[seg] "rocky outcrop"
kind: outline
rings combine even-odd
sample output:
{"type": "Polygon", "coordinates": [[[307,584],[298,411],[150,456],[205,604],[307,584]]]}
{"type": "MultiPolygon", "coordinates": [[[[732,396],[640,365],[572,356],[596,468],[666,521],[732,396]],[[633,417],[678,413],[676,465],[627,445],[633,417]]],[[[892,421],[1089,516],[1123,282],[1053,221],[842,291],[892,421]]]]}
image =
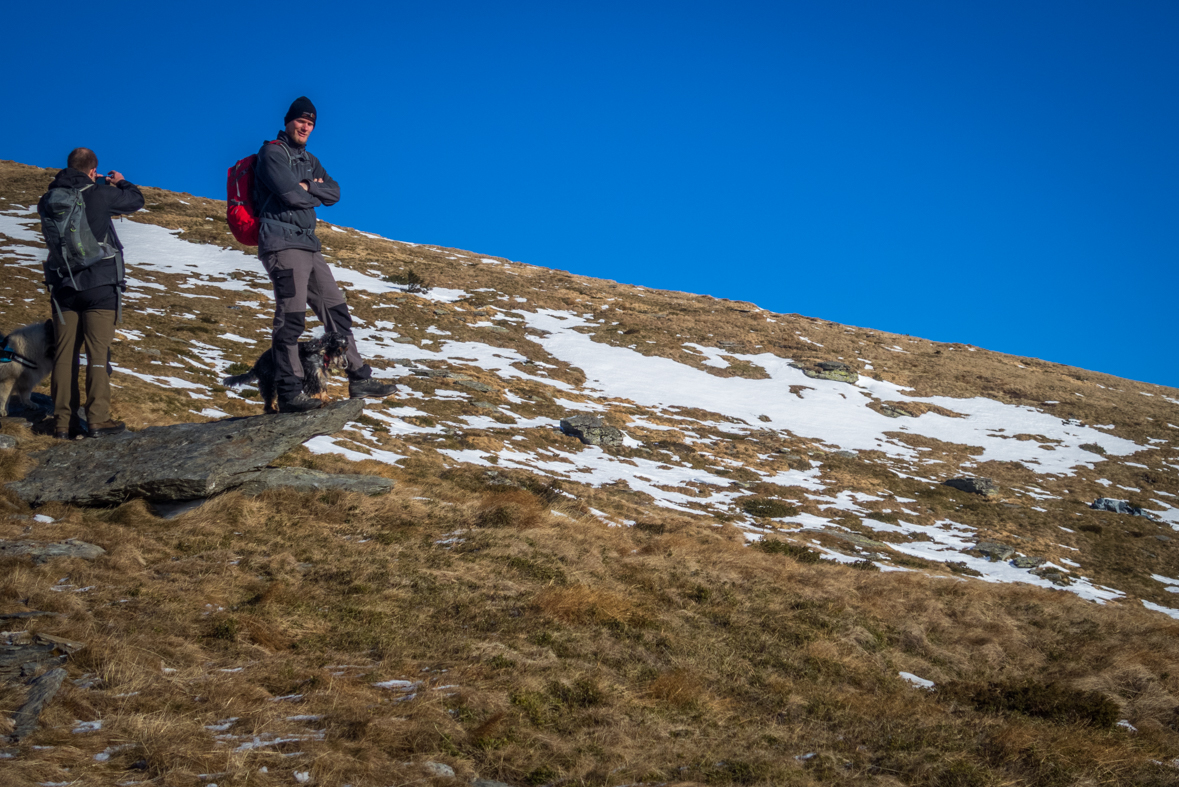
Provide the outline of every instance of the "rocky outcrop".
{"type": "Polygon", "coordinates": [[[105,550],[99,546],[75,539],[71,539],[58,543],[48,543],[33,541],[12,541],[0,539],[0,557],[29,555],[33,557],[33,562],[39,565],[46,563],[52,558],[65,557],[76,557],[88,560],[93,560],[106,554],[105,550]]]}
{"type": "Polygon", "coordinates": [[[587,414],[580,414],[561,419],[560,424],[561,431],[578,438],[581,442],[589,445],[606,446],[622,445],[623,441],[623,433],[615,427],[609,426],[598,416],[587,414]]]}
{"type": "Polygon", "coordinates": [[[149,428],[112,437],[64,443],[32,455],[40,463],[21,480],[7,486],[32,506],[55,501],[77,505],[115,505],[133,497],[154,501],[174,501],[208,497],[256,478],[258,470],[289,450],[315,436],[335,433],[361,414],[364,402],[358,399],[334,403],[308,413],[267,415],[205,423],[189,423],[149,428]]]}
{"type": "Polygon", "coordinates": [[[1140,507],[1130,505],[1128,501],[1105,498],[1099,498],[1089,505],[1091,509],[1107,511],[1120,514],[1124,514],[1141,517],[1157,522],[1158,517],[1153,513],[1140,507]]]}
{"type": "Polygon", "coordinates": [[[377,495],[391,490],[394,486],[394,481],[383,477],[366,475],[332,474],[306,468],[285,467],[281,468],[266,468],[257,472],[235,490],[251,497],[272,489],[288,488],[298,492],[324,491],[333,489],[370,495],[377,495]]]}
{"type": "Polygon", "coordinates": [[[993,497],[998,496],[999,492],[990,478],[980,477],[975,478],[969,477],[951,479],[946,481],[945,480],[944,485],[967,492],[980,495],[986,497],[993,497]]]}
{"type": "Polygon", "coordinates": [[[807,368],[797,364],[790,365],[801,370],[807,377],[814,379],[820,379],[853,384],[858,381],[858,374],[847,364],[836,361],[824,361],[816,364],[814,368],[807,368]]]}
{"type": "Polygon", "coordinates": [[[977,552],[992,561],[1004,561],[1012,557],[1015,553],[1015,549],[1008,545],[999,542],[985,541],[980,541],[973,547],[973,551],[977,552]]]}

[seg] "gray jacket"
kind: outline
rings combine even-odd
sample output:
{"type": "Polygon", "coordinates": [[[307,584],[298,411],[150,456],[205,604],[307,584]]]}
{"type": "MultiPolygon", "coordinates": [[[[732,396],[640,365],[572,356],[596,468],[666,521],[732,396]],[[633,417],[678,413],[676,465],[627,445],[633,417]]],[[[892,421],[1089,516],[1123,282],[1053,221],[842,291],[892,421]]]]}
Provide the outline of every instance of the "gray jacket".
{"type": "Polygon", "coordinates": [[[321,250],[321,243],[315,234],[316,218],[315,207],[334,205],[340,198],[340,187],[326,172],[316,157],[308,152],[305,147],[294,145],[284,130],[277,136],[277,144],[269,142],[262,145],[255,168],[254,205],[261,222],[259,233],[259,255],[289,249],[321,250]],[[306,191],[300,185],[300,181],[309,184],[306,191]]]}

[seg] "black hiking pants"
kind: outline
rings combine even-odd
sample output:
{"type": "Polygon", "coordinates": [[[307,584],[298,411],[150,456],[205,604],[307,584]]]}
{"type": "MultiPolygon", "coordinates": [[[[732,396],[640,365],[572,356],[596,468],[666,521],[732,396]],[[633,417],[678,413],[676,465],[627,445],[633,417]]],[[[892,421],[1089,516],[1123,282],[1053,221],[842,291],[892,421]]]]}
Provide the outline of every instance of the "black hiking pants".
{"type": "Polygon", "coordinates": [[[339,332],[347,337],[348,372],[350,379],[364,379],[371,375],[358,352],[352,330],[352,319],[344,299],[326,262],[321,253],[298,249],[287,249],[263,254],[261,260],[274,287],[275,307],[272,336],[272,348],[276,369],[276,390],[279,401],[289,400],[302,391],[303,371],[298,352],[297,343],[305,328],[305,312],[309,306],[328,332],[339,332]]]}

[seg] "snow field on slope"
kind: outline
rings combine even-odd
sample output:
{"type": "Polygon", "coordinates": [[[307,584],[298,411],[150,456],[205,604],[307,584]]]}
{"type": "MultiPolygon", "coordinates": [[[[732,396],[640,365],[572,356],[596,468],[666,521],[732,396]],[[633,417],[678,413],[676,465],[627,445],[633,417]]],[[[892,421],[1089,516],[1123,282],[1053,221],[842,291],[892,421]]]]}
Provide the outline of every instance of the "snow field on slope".
{"type": "MultiPolygon", "coordinates": [[[[921,479],[920,453],[883,433],[902,431],[947,442],[982,447],[981,461],[1017,461],[1039,473],[1069,475],[1077,467],[1092,467],[1096,457],[1078,446],[1093,442],[1115,457],[1133,454],[1144,447],[1086,426],[1067,423],[1039,411],[984,399],[916,398],[889,383],[862,376],[856,386],[806,377],[786,359],[767,354],[745,355],[697,344],[689,345],[710,366],[723,369],[730,364],[723,356],[761,366],[769,379],[720,378],[668,358],[645,356],[631,349],[598,343],[573,328],[595,325],[587,315],[541,309],[509,313],[545,334],[532,339],[553,357],[584,371],[587,381],[583,389],[511,366],[529,359],[518,351],[469,341],[435,341],[436,349],[407,344],[382,345],[379,341],[397,337],[394,322],[355,329],[361,352],[367,359],[425,361],[474,366],[505,381],[526,380],[597,401],[580,402],[561,397],[562,407],[589,412],[629,402],[685,425],[731,430],[744,428],[729,422],[698,422],[675,413],[679,408],[698,408],[744,423],[748,432],[770,428],[817,440],[833,449],[876,450],[911,465],[921,479]],[[928,413],[900,424],[869,409],[863,391],[885,400],[925,402],[963,414],[963,419],[928,413]],[[1041,435],[1056,443],[1050,452],[1035,442],[1008,439],[1018,433],[1041,435]],[[797,395],[790,393],[790,385],[807,386],[797,395]]],[[[506,447],[494,453],[495,466],[517,468],[597,486],[624,481],[633,489],[650,495],[655,504],[673,510],[699,513],[705,507],[731,508],[734,500],[748,493],[721,475],[674,464],[675,459],[620,459],[594,446],[570,453],[551,448],[529,452],[506,447]],[[695,487],[695,496],[673,490],[695,487]]],[[[253,308],[272,298],[261,264],[249,254],[183,241],[178,231],[126,221],[119,226],[130,274],[168,273],[189,276],[188,288],[200,284],[249,293],[253,308]]],[[[931,539],[889,545],[899,552],[937,562],[962,561],[992,582],[1020,582],[1052,587],[1046,580],[1002,562],[992,562],[964,554],[974,543],[971,529],[945,519],[934,526],[890,525],[865,518],[866,526],[931,539]]],[[[345,429],[365,442],[342,435],[314,438],[305,445],[315,453],[338,453],[352,460],[402,461],[404,455],[379,448],[380,440],[369,428],[355,422],[345,429]]],[[[501,405],[497,410],[517,420],[509,426],[483,415],[454,417],[467,428],[500,432],[558,428],[555,419],[524,417],[501,405]]],[[[403,417],[426,414],[411,408],[392,410],[373,406],[367,412],[387,425],[394,437],[440,433],[445,427],[413,426],[403,417]]],[[[403,292],[377,276],[332,265],[339,282],[378,296],[403,292]]],[[[169,374],[148,374],[123,367],[119,370],[160,387],[185,389],[193,399],[209,399],[209,386],[169,374]]],[[[0,232],[15,241],[41,241],[27,212],[0,212],[0,232]]],[[[817,470],[760,474],[766,482],[821,492],[824,488],[817,470]]],[[[879,498],[842,492],[810,497],[822,510],[863,511],[855,503],[879,498]]],[[[1124,594],[1094,585],[1078,575],[1068,590],[1100,603],[1124,594]]],[[[188,362],[221,375],[229,364],[220,348],[194,341],[207,365],[188,362]]],[[[829,518],[804,513],[775,522],[800,528],[839,529],[829,518]]],[[[45,250],[21,244],[1,250],[21,258],[20,266],[39,269],[45,250]]],[[[441,449],[450,461],[493,466],[486,451],[441,449]]],[[[467,296],[462,290],[434,288],[427,297],[438,302],[454,302],[467,296]]],[[[740,522],[753,540],[767,533],[747,517],[740,522]]],[[[1167,505],[1164,520],[1179,525],[1179,509],[1167,505]]],[[[637,412],[632,424],[654,429],[671,428],[649,423],[637,412]]],[[[424,396],[404,389],[397,396],[408,402],[424,396]]],[[[824,548],[824,552],[844,561],[861,559],[824,548]]],[[[1179,612],[1145,602],[1146,607],[1179,617],[1179,612]]],[[[157,283],[137,280],[133,288],[161,288],[157,283]]],[[[197,414],[221,418],[221,411],[206,407],[197,414]]],[[[221,338],[237,342],[255,341],[228,333],[221,338]]],[[[395,377],[394,369],[380,369],[377,376],[395,377]]],[[[524,401],[504,391],[509,404],[524,401]]],[[[133,290],[129,297],[151,298],[133,290]]],[[[447,394],[470,399],[464,391],[447,394]]],[[[530,367],[543,373],[544,363],[530,367]]]]}

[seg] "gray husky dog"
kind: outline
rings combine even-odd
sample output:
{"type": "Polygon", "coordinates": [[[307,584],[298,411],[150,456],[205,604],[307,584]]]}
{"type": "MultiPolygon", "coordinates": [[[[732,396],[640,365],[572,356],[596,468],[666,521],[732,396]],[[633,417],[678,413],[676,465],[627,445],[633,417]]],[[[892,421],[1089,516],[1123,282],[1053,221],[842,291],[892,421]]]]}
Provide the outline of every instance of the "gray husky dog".
{"type": "Polygon", "coordinates": [[[34,407],[31,397],[32,392],[52,371],[54,355],[53,325],[51,319],[19,328],[8,335],[0,338],[0,416],[7,416],[9,398],[15,394],[26,409],[34,407]]]}

